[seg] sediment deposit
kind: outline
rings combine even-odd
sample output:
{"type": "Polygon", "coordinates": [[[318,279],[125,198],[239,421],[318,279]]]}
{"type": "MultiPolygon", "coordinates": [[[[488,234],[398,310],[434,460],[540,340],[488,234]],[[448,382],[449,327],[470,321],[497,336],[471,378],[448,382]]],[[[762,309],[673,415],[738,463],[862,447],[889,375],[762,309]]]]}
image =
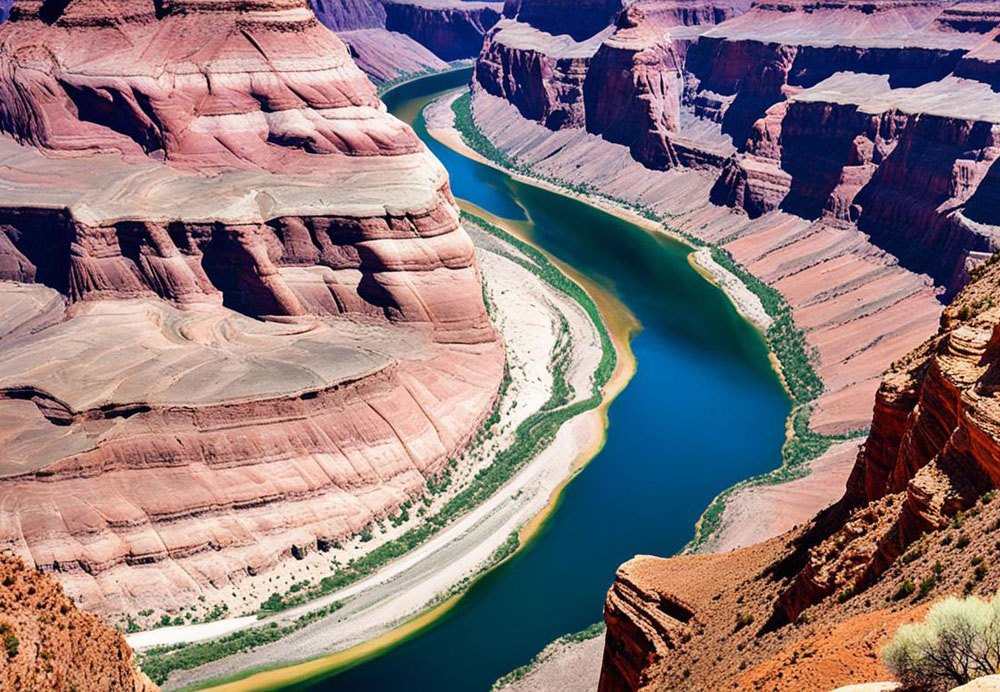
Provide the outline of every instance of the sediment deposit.
{"type": "Polygon", "coordinates": [[[385,113],[373,86],[351,60],[345,45],[317,22],[303,0],[228,2],[109,3],[77,0],[61,6],[21,1],[0,31],[0,287],[2,294],[0,425],[3,431],[0,540],[31,564],[53,573],[84,608],[107,615],[152,607],[169,610],[203,596],[222,598],[226,586],[353,535],[422,490],[490,412],[503,371],[503,349],[486,315],[472,244],[460,226],[445,172],[408,127],[385,113]]]}

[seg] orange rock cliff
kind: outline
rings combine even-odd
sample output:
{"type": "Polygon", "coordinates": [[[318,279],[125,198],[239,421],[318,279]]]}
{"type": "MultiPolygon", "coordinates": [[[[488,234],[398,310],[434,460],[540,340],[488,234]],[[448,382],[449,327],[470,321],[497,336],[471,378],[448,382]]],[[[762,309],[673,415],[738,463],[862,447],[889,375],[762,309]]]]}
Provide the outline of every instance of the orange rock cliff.
{"type": "Polygon", "coordinates": [[[19,560],[8,555],[0,555],[0,683],[1,689],[28,692],[46,692],[52,690],[76,690],[80,692],[152,692],[157,689],[145,676],[136,670],[131,652],[122,636],[105,625],[95,616],[81,613],[55,582],[45,575],[28,568],[19,560]]]}
{"type": "Polygon", "coordinates": [[[879,650],[900,624],[919,617],[928,603],[945,594],[993,594],[1000,585],[1000,504],[993,499],[1000,482],[1000,415],[995,382],[1000,353],[1000,265],[995,258],[973,271],[974,280],[943,313],[939,334],[893,365],[878,392],[872,430],[858,457],[843,499],[804,526],[760,545],[728,553],[671,558],[638,557],[621,567],[604,607],[608,631],[600,688],[604,692],[641,689],[736,689],[821,690],[849,683],[892,678],[880,665],[879,650]],[[905,583],[922,585],[915,594],[905,583]]]}

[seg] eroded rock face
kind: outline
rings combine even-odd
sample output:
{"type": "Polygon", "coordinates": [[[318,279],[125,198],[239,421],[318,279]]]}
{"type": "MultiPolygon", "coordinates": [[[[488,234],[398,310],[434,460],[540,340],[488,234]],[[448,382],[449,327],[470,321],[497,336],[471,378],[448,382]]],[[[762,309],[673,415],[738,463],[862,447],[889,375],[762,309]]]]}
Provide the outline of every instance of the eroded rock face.
{"type": "Polygon", "coordinates": [[[132,653],[122,636],[104,624],[95,616],[81,613],[56,582],[44,575],[28,568],[19,559],[0,554],[0,624],[6,644],[0,650],[0,687],[11,690],[45,690],[72,689],[89,692],[152,692],[158,688],[135,668],[132,653]]]}
{"type": "Polygon", "coordinates": [[[351,47],[362,68],[377,79],[390,79],[402,74],[447,67],[445,62],[475,57],[481,49],[484,34],[499,19],[503,4],[499,1],[447,0],[308,0],[321,23],[339,34],[351,47]]]}
{"type": "Polygon", "coordinates": [[[777,612],[788,621],[835,590],[846,588],[860,591],[876,581],[921,535],[946,527],[957,513],[972,506],[982,494],[1000,485],[1000,411],[994,399],[992,380],[1000,350],[1000,310],[993,306],[1000,289],[996,265],[978,270],[984,275],[968,287],[943,315],[939,335],[892,367],[877,395],[872,432],[859,456],[838,511],[848,516],[847,524],[812,550],[808,564],[782,596],[777,612]],[[880,508],[878,522],[871,515],[873,508],[880,508]],[[864,525],[880,527],[877,531],[865,530],[864,525]]]}
{"type": "MultiPolygon", "coordinates": [[[[999,516],[988,493],[1000,486],[1000,413],[994,383],[1000,349],[1000,267],[995,256],[973,272],[974,280],[943,313],[939,334],[893,365],[877,395],[871,432],[857,459],[844,498],[805,527],[756,547],[726,554],[664,560],[640,556],[621,568],[604,607],[608,631],[601,690],[694,688],[687,678],[701,685],[742,687],[761,676],[771,679],[768,688],[793,689],[803,683],[793,651],[807,652],[812,666],[820,648],[810,638],[826,628],[842,636],[870,615],[879,615],[880,627],[869,621],[860,633],[877,654],[873,641],[893,634],[879,608],[901,613],[929,599],[900,589],[900,584],[927,581],[933,597],[964,591],[992,593],[997,579],[984,570],[972,574],[967,561],[993,543],[999,516]],[[697,655],[717,637],[736,639],[740,654],[716,659],[697,655]],[[745,627],[756,642],[751,649],[739,648],[745,627]],[[713,581],[711,573],[727,575],[713,581]]],[[[821,683],[828,686],[854,674],[864,655],[855,653],[839,671],[829,659],[822,673],[839,675],[821,683]]]]}
{"type": "Polygon", "coordinates": [[[406,34],[428,48],[437,56],[448,61],[471,58],[478,55],[482,47],[484,34],[500,19],[502,4],[497,2],[475,2],[468,0],[455,1],[441,0],[419,0],[415,2],[397,2],[385,0],[386,26],[389,30],[406,34]]]}
{"type": "Polygon", "coordinates": [[[364,29],[384,28],[385,24],[386,12],[380,0],[309,0],[309,5],[322,24],[334,31],[340,32],[364,29]]]}
{"type": "Polygon", "coordinates": [[[445,171],[407,127],[384,112],[373,88],[336,37],[318,23],[302,0],[248,3],[206,2],[130,3],[117,9],[99,1],[75,0],[51,16],[47,4],[22,2],[0,32],[0,270],[2,301],[0,412],[5,436],[0,495],[12,503],[0,524],[0,543],[13,546],[31,563],[53,571],[86,608],[105,613],[181,605],[290,557],[350,536],[422,490],[489,412],[502,374],[503,349],[486,316],[471,241],[461,228],[445,171]]]}

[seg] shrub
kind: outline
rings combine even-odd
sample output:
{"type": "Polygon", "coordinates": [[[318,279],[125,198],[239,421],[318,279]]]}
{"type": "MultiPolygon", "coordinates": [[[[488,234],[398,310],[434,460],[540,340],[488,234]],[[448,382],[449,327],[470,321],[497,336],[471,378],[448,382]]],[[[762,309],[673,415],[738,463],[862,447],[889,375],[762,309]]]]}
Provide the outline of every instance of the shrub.
{"type": "Polygon", "coordinates": [[[899,600],[908,596],[914,593],[916,589],[915,584],[907,578],[900,586],[893,596],[894,600],[899,600]]]}
{"type": "Polygon", "coordinates": [[[970,539],[967,534],[963,534],[959,536],[955,546],[959,549],[963,549],[970,544],[970,539]]]}
{"type": "Polygon", "coordinates": [[[0,636],[2,636],[3,644],[7,654],[8,659],[13,658],[17,655],[19,648],[19,638],[13,632],[11,625],[5,622],[0,624],[0,636]]]}
{"type": "Polygon", "coordinates": [[[994,673],[1000,665],[1000,596],[994,596],[990,603],[974,597],[963,600],[951,597],[933,606],[929,611],[924,623],[902,626],[882,652],[883,663],[905,686],[931,690],[942,690],[966,683],[975,678],[994,673]]]}
{"type": "Polygon", "coordinates": [[[930,592],[936,585],[936,579],[932,576],[921,581],[919,589],[918,598],[922,598],[928,595],[930,592]]]}

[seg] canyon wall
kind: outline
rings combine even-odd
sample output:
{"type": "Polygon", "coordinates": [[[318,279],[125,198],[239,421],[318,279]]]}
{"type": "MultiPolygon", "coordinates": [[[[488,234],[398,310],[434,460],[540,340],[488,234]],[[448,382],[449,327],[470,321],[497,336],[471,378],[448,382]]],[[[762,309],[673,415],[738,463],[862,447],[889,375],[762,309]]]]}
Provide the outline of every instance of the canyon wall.
{"type": "Polygon", "coordinates": [[[986,178],[996,157],[997,98],[995,94],[998,14],[994,3],[905,2],[812,4],[807,2],[746,4],[648,0],[635,3],[613,17],[612,7],[582,35],[548,36],[556,31],[543,17],[563,22],[566,9],[558,3],[537,3],[510,14],[488,35],[476,69],[476,88],[515,104],[523,116],[554,130],[577,127],[629,148],[633,158],[651,169],[694,167],[718,171],[711,202],[739,210],[754,218],[779,210],[807,219],[854,225],[913,272],[929,274],[950,298],[965,280],[965,258],[996,248],[997,219],[989,214],[995,190],[986,178]]]}
{"type": "Polygon", "coordinates": [[[383,4],[386,15],[386,28],[410,36],[429,49],[437,56],[447,61],[472,58],[478,55],[482,47],[484,34],[500,19],[502,4],[497,2],[476,2],[471,0],[445,1],[420,0],[416,2],[401,2],[393,0],[384,0],[383,4]]]}
{"type": "Polygon", "coordinates": [[[445,172],[408,127],[385,113],[373,86],[301,0],[148,2],[114,6],[95,0],[75,0],[55,9],[45,3],[19,2],[0,32],[0,334],[1,502],[0,543],[57,577],[84,608],[107,615],[152,607],[172,609],[278,567],[282,562],[347,540],[425,489],[489,414],[503,373],[504,350],[486,315],[472,244],[461,226],[445,172]]]}
{"type": "Polygon", "coordinates": [[[403,75],[433,69],[444,69],[449,61],[472,58],[479,54],[486,31],[499,19],[503,3],[499,1],[453,0],[309,0],[310,6],[323,24],[335,32],[350,46],[353,56],[363,70],[377,80],[387,81],[403,75]]]}
{"type": "Polygon", "coordinates": [[[1000,510],[992,500],[1000,483],[1000,412],[995,395],[995,372],[1000,350],[1000,266],[996,255],[973,271],[973,280],[944,312],[938,334],[893,365],[878,392],[872,429],[857,459],[843,499],[807,525],[761,545],[722,554],[664,559],[639,556],[622,567],[608,597],[605,610],[608,632],[600,690],[739,688],[828,689],[842,684],[887,678],[877,654],[899,624],[920,616],[928,602],[948,594],[993,594],[1000,580],[991,557],[1000,510]],[[725,644],[725,656],[709,655],[717,641],[725,644]]]}

